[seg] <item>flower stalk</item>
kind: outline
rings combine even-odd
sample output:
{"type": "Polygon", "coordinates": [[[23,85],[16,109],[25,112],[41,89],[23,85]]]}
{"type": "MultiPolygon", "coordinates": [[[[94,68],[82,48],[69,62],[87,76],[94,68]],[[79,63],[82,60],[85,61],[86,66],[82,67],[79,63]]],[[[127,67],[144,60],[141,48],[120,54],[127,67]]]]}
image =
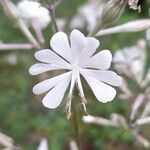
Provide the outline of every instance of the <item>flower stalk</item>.
{"type": "Polygon", "coordinates": [[[80,137],[79,130],[79,126],[77,117],[77,113],[75,103],[76,102],[72,101],[72,122],[74,130],[74,136],[79,150],[82,150],[81,138],[80,137]]]}
{"type": "Polygon", "coordinates": [[[55,10],[57,6],[60,6],[58,5],[62,2],[60,1],[61,2],[57,1],[55,1],[57,2],[52,5],[48,2],[50,1],[47,1],[47,5],[44,7],[47,8],[49,11],[49,15],[50,13],[52,23],[53,25],[53,32],[56,33],[59,31],[58,28],[55,17],[55,10]]]}
{"type": "Polygon", "coordinates": [[[0,51],[11,50],[19,50],[17,49],[22,50],[29,50],[33,48],[34,47],[30,44],[26,43],[12,43],[14,44],[6,43],[0,43],[0,51]]]}

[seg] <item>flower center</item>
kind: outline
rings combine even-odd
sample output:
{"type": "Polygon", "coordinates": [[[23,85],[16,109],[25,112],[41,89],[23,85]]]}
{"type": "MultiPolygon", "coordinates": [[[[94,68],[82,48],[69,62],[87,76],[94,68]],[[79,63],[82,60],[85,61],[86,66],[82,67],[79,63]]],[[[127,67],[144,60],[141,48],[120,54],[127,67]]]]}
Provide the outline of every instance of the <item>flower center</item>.
{"type": "Polygon", "coordinates": [[[72,66],[72,79],[75,83],[78,77],[80,68],[75,64],[72,66]]]}
{"type": "Polygon", "coordinates": [[[81,98],[81,102],[83,106],[85,114],[87,114],[85,103],[86,103],[86,99],[85,99],[83,90],[80,77],[80,67],[76,65],[78,64],[73,64],[72,67],[72,76],[70,88],[67,100],[68,100],[66,106],[66,107],[67,116],[68,120],[71,114],[71,104],[73,92],[75,85],[77,86],[79,93],[79,94],[81,98]]]}

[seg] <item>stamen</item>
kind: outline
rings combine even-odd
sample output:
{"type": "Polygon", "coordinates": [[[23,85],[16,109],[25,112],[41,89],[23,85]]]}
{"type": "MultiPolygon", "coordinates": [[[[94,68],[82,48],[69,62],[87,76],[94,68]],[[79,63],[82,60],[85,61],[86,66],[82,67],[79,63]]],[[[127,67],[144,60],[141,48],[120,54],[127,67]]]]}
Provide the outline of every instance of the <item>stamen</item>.
{"type": "Polygon", "coordinates": [[[88,115],[88,114],[85,103],[86,99],[85,98],[81,98],[82,104],[84,111],[84,115],[88,115]]]}
{"type": "Polygon", "coordinates": [[[80,76],[78,71],[77,78],[77,86],[79,93],[79,94],[81,98],[81,103],[83,107],[84,111],[84,114],[87,115],[88,115],[87,108],[86,110],[86,105],[85,105],[87,102],[84,95],[83,87],[82,86],[80,76]]]}
{"type": "Polygon", "coordinates": [[[72,95],[69,94],[67,98],[66,106],[65,110],[66,108],[66,115],[67,119],[69,119],[71,115],[71,105],[72,99],[72,95]]]}
{"type": "Polygon", "coordinates": [[[69,119],[71,115],[71,105],[73,92],[75,85],[76,79],[74,75],[74,73],[73,71],[72,76],[71,83],[69,92],[66,105],[66,113],[67,119],[69,119]]]}

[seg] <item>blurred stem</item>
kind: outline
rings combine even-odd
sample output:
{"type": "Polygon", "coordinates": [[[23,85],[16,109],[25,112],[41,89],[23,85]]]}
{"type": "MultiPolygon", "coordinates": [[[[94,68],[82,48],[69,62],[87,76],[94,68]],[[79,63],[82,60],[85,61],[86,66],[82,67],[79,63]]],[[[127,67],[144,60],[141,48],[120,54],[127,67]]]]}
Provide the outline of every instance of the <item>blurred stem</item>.
{"type": "Polygon", "coordinates": [[[62,0],[55,0],[53,4],[53,6],[55,9],[64,1],[62,0]]]}
{"type": "Polygon", "coordinates": [[[55,17],[53,10],[48,9],[50,10],[51,19],[53,24],[54,29],[54,33],[58,32],[58,27],[56,22],[55,17]]]}
{"type": "Polygon", "coordinates": [[[40,46],[39,44],[36,40],[32,34],[29,30],[27,26],[26,26],[24,22],[20,16],[20,14],[15,5],[14,4],[11,0],[0,0],[0,4],[2,5],[4,12],[7,17],[12,23],[17,25],[20,30],[28,40],[33,46],[34,48],[38,48],[39,50],[40,46]]]}
{"type": "Polygon", "coordinates": [[[54,33],[58,32],[58,28],[55,17],[55,7],[48,3],[50,2],[47,0],[48,5],[47,9],[49,10],[51,18],[51,21],[53,25],[54,33]]]}
{"type": "Polygon", "coordinates": [[[78,149],[81,150],[82,150],[81,140],[80,137],[79,130],[79,126],[77,118],[77,111],[75,105],[75,104],[72,100],[72,122],[74,130],[74,134],[76,142],[78,146],[78,149]]]}
{"type": "Polygon", "coordinates": [[[1,51],[5,50],[3,51],[7,50],[19,50],[17,49],[22,50],[30,50],[34,47],[30,44],[22,43],[12,43],[14,44],[6,43],[0,43],[0,51],[1,51]]]}
{"type": "Polygon", "coordinates": [[[34,48],[39,49],[40,49],[40,45],[39,44],[33,36],[32,34],[27,27],[24,22],[20,19],[19,19],[17,23],[18,26],[24,35],[33,46],[34,48]]]}
{"type": "Polygon", "coordinates": [[[43,0],[41,0],[42,3],[44,7],[45,7],[49,10],[51,18],[51,21],[53,25],[53,32],[55,33],[59,31],[58,28],[56,21],[55,15],[55,11],[58,6],[64,1],[62,0],[54,0],[54,1],[51,5],[49,1],[50,0],[46,0],[46,2],[43,2],[43,0]]]}

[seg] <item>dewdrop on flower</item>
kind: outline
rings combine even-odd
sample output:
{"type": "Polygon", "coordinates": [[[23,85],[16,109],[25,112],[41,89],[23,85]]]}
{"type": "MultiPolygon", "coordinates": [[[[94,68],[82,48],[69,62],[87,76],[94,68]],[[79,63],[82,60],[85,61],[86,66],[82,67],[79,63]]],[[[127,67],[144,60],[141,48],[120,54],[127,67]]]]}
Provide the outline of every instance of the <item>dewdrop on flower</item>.
{"type": "Polygon", "coordinates": [[[93,92],[98,101],[105,103],[113,100],[116,94],[116,90],[110,86],[120,86],[122,82],[122,78],[112,71],[106,70],[109,69],[111,64],[112,58],[111,52],[108,50],[103,50],[96,54],[94,54],[96,50],[99,46],[99,41],[92,37],[85,37],[81,32],[77,30],[73,30],[70,35],[69,40],[67,36],[64,32],[58,32],[54,34],[50,41],[50,45],[53,50],[45,49],[39,51],[35,53],[35,58],[41,62],[36,64],[29,69],[30,75],[38,75],[45,72],[54,70],[58,70],[62,69],[64,70],[68,70],[67,72],[49,79],[43,81],[39,83],[33,87],[33,93],[39,95],[48,92],[45,96],[42,101],[43,105],[48,108],[53,109],[59,106],[63,98],[68,87],[69,91],[67,98],[66,105],[66,110],[68,118],[71,114],[71,106],[74,88],[77,87],[85,113],[86,113],[86,100],[83,89],[81,81],[81,75],[85,79],[93,92]]]}
{"type": "Polygon", "coordinates": [[[31,25],[31,26],[36,24],[42,29],[46,27],[50,22],[50,19],[49,12],[46,8],[42,7],[42,6],[39,2],[35,1],[25,0],[23,0],[18,3],[17,7],[20,13],[22,18],[23,18],[27,25],[31,25]]]}

